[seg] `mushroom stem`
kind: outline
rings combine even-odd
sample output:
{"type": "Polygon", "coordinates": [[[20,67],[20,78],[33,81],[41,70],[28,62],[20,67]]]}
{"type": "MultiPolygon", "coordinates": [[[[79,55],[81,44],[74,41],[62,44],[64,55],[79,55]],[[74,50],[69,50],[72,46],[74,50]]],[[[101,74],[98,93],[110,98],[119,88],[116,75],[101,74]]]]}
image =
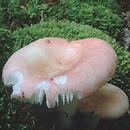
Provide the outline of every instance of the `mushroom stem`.
{"type": "Polygon", "coordinates": [[[117,118],[122,116],[127,112],[129,107],[129,103],[127,95],[119,88],[111,84],[109,84],[107,83],[97,91],[94,93],[89,97],[80,101],[78,106],[78,110],[82,112],[92,112],[96,113],[99,117],[104,118],[117,118]]]}

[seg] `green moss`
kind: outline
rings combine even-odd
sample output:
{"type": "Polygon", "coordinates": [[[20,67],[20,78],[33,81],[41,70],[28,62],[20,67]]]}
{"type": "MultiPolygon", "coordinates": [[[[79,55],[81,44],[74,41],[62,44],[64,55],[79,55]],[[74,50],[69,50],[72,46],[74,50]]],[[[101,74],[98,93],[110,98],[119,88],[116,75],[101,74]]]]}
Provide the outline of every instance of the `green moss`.
{"type": "Polygon", "coordinates": [[[117,37],[118,33],[120,32],[120,28],[122,25],[122,21],[118,14],[114,13],[113,12],[110,8],[108,8],[103,4],[109,2],[104,2],[102,3],[98,1],[101,4],[95,4],[95,2],[94,0],[90,2],[82,2],[74,0],[68,1],[62,0],[53,5],[49,5],[45,2],[43,2],[40,0],[37,1],[33,0],[26,1],[16,0],[10,0],[12,1],[8,2],[6,9],[5,22],[10,28],[23,27],[27,25],[34,24],[38,23],[41,19],[45,21],[49,18],[54,19],[61,20],[65,19],[79,23],[92,25],[92,26],[100,29],[111,35],[113,37],[117,37]],[[7,20],[7,24],[6,22],[7,20]]]}
{"type": "Polygon", "coordinates": [[[43,1],[39,0],[10,0],[11,1],[7,0],[7,1],[2,0],[1,11],[1,17],[3,18],[2,20],[7,27],[12,29],[16,28],[20,26],[22,27],[27,25],[39,22],[39,21],[41,17],[41,13],[44,7],[44,5],[43,1]]]}
{"type": "Polygon", "coordinates": [[[1,28],[0,29],[0,73],[1,71],[1,70],[5,62],[9,56],[10,53],[12,48],[12,42],[11,35],[11,31],[1,28]]]}
{"type": "Polygon", "coordinates": [[[91,4],[94,5],[103,5],[108,8],[112,9],[115,13],[116,12],[120,9],[120,5],[119,5],[117,0],[78,0],[78,1],[91,4]]]}
{"type": "Polygon", "coordinates": [[[83,25],[77,24],[73,22],[63,21],[55,22],[57,21],[48,21],[46,22],[42,22],[33,26],[24,28],[25,29],[20,29],[14,32],[12,35],[15,44],[14,45],[13,52],[24,46],[37,39],[45,37],[60,37],[70,39],[80,39],[84,38],[93,37],[100,38],[105,40],[112,45],[115,49],[119,58],[119,63],[117,71],[115,75],[115,79],[114,77],[112,81],[114,84],[117,84],[121,82],[123,82],[122,79],[119,74],[121,74],[126,75],[130,69],[130,54],[126,51],[113,39],[101,31],[88,25],[83,25]]]}
{"type": "Polygon", "coordinates": [[[102,5],[95,5],[97,6],[86,4],[88,3],[72,4],[71,6],[66,4],[62,4],[61,2],[61,4],[53,6],[54,7],[48,8],[47,12],[47,16],[53,18],[53,19],[57,18],[58,20],[61,19],[67,19],[71,21],[75,21],[75,22],[83,24],[87,24],[102,30],[113,37],[117,37],[117,36],[120,31],[120,29],[122,25],[122,21],[120,17],[117,14],[113,13],[111,9],[109,9],[102,5]]]}

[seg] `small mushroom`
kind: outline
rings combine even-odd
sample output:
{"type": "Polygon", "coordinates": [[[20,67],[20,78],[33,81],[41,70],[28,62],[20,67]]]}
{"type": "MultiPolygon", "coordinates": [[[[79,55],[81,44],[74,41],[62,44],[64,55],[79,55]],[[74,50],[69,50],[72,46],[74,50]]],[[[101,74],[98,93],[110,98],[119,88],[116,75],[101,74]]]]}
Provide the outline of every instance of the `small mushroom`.
{"type": "Polygon", "coordinates": [[[2,74],[3,81],[6,86],[13,86],[13,91],[11,97],[13,98],[17,98],[21,100],[25,99],[33,103],[42,103],[45,96],[46,96],[46,103],[49,108],[57,107],[59,103],[59,96],[61,97],[63,106],[66,103],[72,102],[74,97],[80,99],[90,95],[98,89],[109,81],[112,77],[116,69],[117,63],[118,63],[117,56],[113,48],[108,43],[103,40],[95,38],[90,38],[74,41],[69,41],[65,39],[61,38],[51,38],[47,37],[49,38],[45,38],[37,40],[15,52],[9,59],[5,65],[3,69],[3,76],[2,74]]]}
{"type": "Polygon", "coordinates": [[[78,106],[78,110],[82,112],[93,112],[99,116],[99,117],[104,118],[117,118],[122,116],[127,112],[129,107],[129,103],[127,95],[118,87],[114,86],[115,85],[109,84],[108,83],[102,87],[94,93],[89,97],[80,101],[78,106]]]}

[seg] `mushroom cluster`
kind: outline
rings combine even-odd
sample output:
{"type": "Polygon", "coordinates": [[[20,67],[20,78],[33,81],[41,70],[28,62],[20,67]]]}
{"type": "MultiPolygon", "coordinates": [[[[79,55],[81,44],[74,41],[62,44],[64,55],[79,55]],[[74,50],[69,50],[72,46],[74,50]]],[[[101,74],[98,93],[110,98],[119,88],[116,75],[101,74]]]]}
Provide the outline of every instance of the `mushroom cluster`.
{"type": "Polygon", "coordinates": [[[59,95],[62,100],[62,104],[63,106],[67,103],[73,102],[74,98],[79,99],[78,105],[78,109],[85,112],[90,111],[94,111],[102,117],[106,117],[111,118],[118,117],[124,114],[127,110],[129,105],[127,96],[125,94],[122,90],[109,84],[106,84],[112,77],[114,75],[118,61],[117,55],[111,45],[103,40],[95,38],[88,38],[80,40],[74,41],[69,41],[65,39],[61,38],[51,38],[49,37],[37,40],[26,46],[22,48],[13,54],[6,63],[3,69],[2,75],[3,81],[6,86],[13,86],[13,91],[10,98],[16,98],[23,101],[28,101],[34,103],[38,103],[42,104],[44,96],[46,99],[46,103],[49,108],[53,108],[59,105],[59,95]],[[118,116],[118,111],[120,111],[118,116]]]}

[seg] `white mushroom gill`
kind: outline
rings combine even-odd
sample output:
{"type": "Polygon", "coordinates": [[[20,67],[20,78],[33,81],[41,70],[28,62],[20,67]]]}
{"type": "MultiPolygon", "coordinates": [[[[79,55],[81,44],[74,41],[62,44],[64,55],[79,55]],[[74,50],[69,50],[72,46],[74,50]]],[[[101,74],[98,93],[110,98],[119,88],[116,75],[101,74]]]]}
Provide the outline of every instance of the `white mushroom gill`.
{"type": "Polygon", "coordinates": [[[55,105],[58,106],[59,104],[59,95],[55,95],[57,96],[54,98],[55,105]]]}
{"type": "Polygon", "coordinates": [[[14,97],[15,97],[21,93],[21,84],[24,78],[24,76],[19,72],[17,72],[13,75],[9,75],[11,76],[7,77],[7,79],[4,79],[4,83],[9,86],[12,86],[13,90],[12,95],[11,93],[11,98],[14,97]]]}
{"type": "Polygon", "coordinates": [[[17,83],[12,87],[13,89],[13,91],[11,95],[11,99],[13,97],[14,98],[18,96],[21,92],[21,83],[17,83]]]}
{"type": "Polygon", "coordinates": [[[68,104],[71,103],[73,101],[74,95],[72,92],[62,92],[58,94],[54,97],[54,101],[56,106],[57,105],[58,106],[59,104],[61,104],[61,102],[62,102],[62,105],[64,106],[67,103],[68,104]],[[61,98],[61,100],[59,98],[61,98]],[[60,101],[62,101],[60,102],[60,101]]]}
{"type": "Polygon", "coordinates": [[[45,96],[45,91],[49,89],[49,83],[46,81],[42,81],[44,82],[40,82],[37,86],[37,92],[35,93],[35,97],[37,97],[37,99],[36,99],[38,103],[42,104],[44,96],[45,96]]]}
{"type": "Polygon", "coordinates": [[[61,76],[59,76],[55,78],[54,79],[53,81],[58,85],[64,85],[67,81],[67,76],[63,75],[61,76]]]}
{"type": "Polygon", "coordinates": [[[24,77],[21,72],[17,72],[19,71],[16,72],[12,74],[10,74],[6,77],[3,77],[4,84],[7,86],[11,86],[17,84],[19,82],[23,82],[21,81],[25,78],[24,77]]]}

